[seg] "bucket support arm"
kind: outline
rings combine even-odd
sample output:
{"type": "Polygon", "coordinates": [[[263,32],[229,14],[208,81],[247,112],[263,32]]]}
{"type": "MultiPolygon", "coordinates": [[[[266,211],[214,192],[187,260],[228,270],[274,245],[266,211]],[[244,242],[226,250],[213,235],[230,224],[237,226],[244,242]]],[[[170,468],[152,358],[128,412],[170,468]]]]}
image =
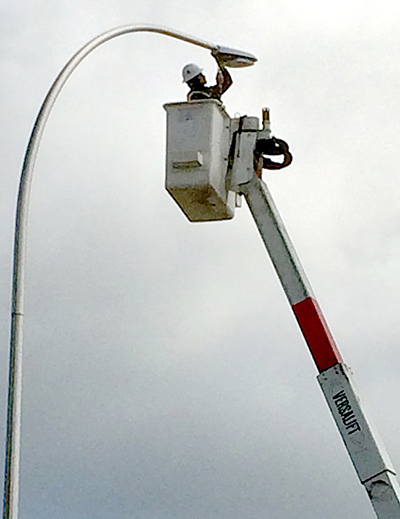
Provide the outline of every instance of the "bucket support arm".
{"type": "Polygon", "coordinates": [[[394,469],[383,445],[372,425],[365,415],[360,399],[355,390],[350,369],[345,365],[319,305],[267,187],[265,183],[254,174],[250,181],[238,185],[238,190],[245,198],[294,314],[319,372],[317,378],[361,483],[364,485],[378,519],[400,519],[400,489],[396,478],[394,469]]]}

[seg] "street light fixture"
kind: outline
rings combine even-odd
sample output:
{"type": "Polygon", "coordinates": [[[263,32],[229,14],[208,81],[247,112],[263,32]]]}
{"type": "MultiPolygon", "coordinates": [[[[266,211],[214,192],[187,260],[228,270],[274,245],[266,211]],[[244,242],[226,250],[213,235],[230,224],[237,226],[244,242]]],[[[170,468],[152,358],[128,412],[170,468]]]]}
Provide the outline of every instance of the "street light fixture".
{"type": "Polygon", "coordinates": [[[17,519],[18,515],[20,448],[21,424],[22,381],[22,354],[23,332],[25,264],[26,258],[28,219],[30,192],[35,161],[46,122],[58,96],[69,77],[86,56],[102,44],[125,34],[139,32],[153,32],[171,37],[211,50],[213,56],[218,56],[224,64],[239,67],[253,65],[257,60],[252,54],[221,46],[166,28],[148,25],[128,25],[110,30],[94,38],[85,45],[68,61],[51,86],[39,111],[32,131],[25,155],[20,180],[15,223],[13,277],[10,352],[7,427],[4,494],[3,519],[17,519]]]}
{"type": "Polygon", "coordinates": [[[212,55],[216,58],[218,62],[230,67],[235,68],[240,68],[250,66],[254,64],[258,60],[252,54],[241,51],[227,47],[217,45],[212,51],[212,55]]]}

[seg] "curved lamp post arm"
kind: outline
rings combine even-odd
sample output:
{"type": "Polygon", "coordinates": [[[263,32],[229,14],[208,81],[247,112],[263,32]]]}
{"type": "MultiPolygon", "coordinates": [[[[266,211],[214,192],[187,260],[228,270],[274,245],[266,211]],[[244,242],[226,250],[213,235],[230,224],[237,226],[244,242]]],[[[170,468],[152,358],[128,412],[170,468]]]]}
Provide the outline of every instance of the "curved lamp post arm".
{"type": "Polygon", "coordinates": [[[94,38],[85,45],[71,58],[58,75],[48,92],[37,116],[26,151],[21,174],[17,205],[15,227],[14,260],[12,298],[9,381],[5,474],[3,513],[3,519],[17,519],[18,515],[20,448],[21,422],[22,380],[22,353],[25,267],[30,190],[35,161],[46,122],[61,90],[71,74],[83,60],[87,56],[99,46],[108,41],[125,34],[137,32],[151,32],[165,35],[211,50],[212,54],[231,66],[246,66],[254,63],[257,59],[251,54],[220,46],[165,28],[146,25],[128,25],[110,30],[94,38]]]}

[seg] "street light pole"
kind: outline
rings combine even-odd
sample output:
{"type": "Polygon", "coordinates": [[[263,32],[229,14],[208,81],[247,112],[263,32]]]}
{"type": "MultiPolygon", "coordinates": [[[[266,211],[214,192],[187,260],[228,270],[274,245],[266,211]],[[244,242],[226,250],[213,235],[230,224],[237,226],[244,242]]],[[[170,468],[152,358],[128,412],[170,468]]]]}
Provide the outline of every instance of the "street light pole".
{"type": "Polygon", "coordinates": [[[22,358],[25,270],[30,192],[35,162],[44,128],[56,100],[67,80],[80,63],[94,50],[102,44],[125,34],[139,32],[152,32],[175,38],[202,47],[211,51],[213,56],[231,67],[240,67],[252,65],[257,60],[252,54],[204,41],[182,33],[165,28],[147,25],[127,25],[110,30],[96,37],[83,46],[67,63],[57,77],[50,88],[40,109],[35,122],[26,151],[21,173],[16,213],[15,227],[11,325],[9,374],[7,429],[6,445],[3,519],[18,519],[18,513],[20,451],[22,386],[22,358]]]}

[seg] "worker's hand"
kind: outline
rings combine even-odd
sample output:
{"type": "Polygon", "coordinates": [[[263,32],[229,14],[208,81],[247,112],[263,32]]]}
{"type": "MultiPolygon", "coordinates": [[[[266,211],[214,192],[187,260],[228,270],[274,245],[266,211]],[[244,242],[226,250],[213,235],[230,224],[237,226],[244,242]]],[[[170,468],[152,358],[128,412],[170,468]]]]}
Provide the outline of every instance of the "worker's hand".
{"type": "Polygon", "coordinates": [[[216,61],[220,69],[225,69],[225,65],[220,58],[218,54],[219,53],[214,53],[214,51],[212,51],[212,55],[216,61]]]}

